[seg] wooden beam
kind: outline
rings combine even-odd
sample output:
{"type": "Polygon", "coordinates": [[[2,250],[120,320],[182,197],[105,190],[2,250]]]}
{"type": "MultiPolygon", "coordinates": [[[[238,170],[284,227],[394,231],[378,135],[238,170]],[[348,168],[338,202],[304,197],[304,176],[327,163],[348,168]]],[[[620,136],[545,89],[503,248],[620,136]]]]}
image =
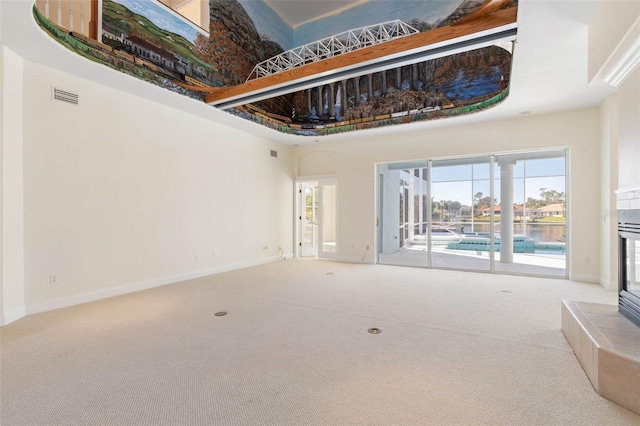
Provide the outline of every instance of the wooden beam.
{"type": "Polygon", "coordinates": [[[367,63],[381,62],[391,57],[399,56],[440,44],[445,44],[453,40],[516,23],[517,7],[510,8],[484,14],[475,19],[439,28],[347,53],[310,64],[305,65],[233,86],[208,89],[205,98],[206,103],[215,105],[231,99],[252,93],[267,91],[272,88],[284,86],[316,77],[326,75],[328,79],[332,72],[341,69],[348,69],[367,63]]]}
{"type": "Polygon", "coordinates": [[[98,0],[91,0],[91,11],[89,25],[89,37],[95,40],[100,41],[100,36],[98,33],[98,26],[99,8],[100,4],[98,0]]]}

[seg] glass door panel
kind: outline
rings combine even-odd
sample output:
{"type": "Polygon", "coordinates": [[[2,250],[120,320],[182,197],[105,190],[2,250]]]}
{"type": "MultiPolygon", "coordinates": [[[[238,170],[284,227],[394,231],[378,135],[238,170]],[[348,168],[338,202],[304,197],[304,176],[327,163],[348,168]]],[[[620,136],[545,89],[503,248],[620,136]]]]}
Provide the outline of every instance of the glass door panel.
{"type": "Polygon", "coordinates": [[[432,267],[474,270],[490,270],[490,199],[489,188],[490,157],[483,157],[432,161],[431,176],[431,198],[430,251],[432,267]]]}
{"type": "Polygon", "coordinates": [[[501,178],[496,180],[495,192],[497,200],[496,211],[496,221],[499,237],[496,243],[496,256],[495,271],[506,272],[566,277],[566,154],[565,150],[522,153],[495,156],[495,176],[501,178]]]}
{"type": "Polygon", "coordinates": [[[304,182],[300,184],[300,238],[301,256],[316,256],[318,247],[318,229],[317,225],[318,209],[317,184],[314,182],[304,182]]]}
{"type": "Polygon", "coordinates": [[[319,182],[320,208],[319,251],[318,256],[331,258],[337,256],[337,184],[328,182],[319,182]]]}
{"type": "Polygon", "coordinates": [[[427,230],[427,216],[426,211],[428,202],[427,167],[427,161],[410,163],[382,165],[378,167],[379,196],[378,231],[378,262],[391,265],[418,266],[424,267],[428,266],[426,230],[427,230]]]}

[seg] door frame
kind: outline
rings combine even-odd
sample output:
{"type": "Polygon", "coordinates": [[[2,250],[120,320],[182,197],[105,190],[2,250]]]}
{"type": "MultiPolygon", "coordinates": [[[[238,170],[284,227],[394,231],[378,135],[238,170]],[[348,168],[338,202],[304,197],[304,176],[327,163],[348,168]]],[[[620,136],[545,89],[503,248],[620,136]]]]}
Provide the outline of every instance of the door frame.
{"type": "Polygon", "coordinates": [[[314,183],[318,190],[318,205],[317,230],[318,237],[315,253],[315,258],[326,258],[333,259],[338,258],[339,245],[338,241],[339,231],[338,210],[339,212],[339,185],[338,178],[316,178],[296,179],[294,187],[295,205],[295,214],[294,218],[295,222],[295,257],[302,257],[302,219],[304,215],[302,204],[301,188],[303,183],[314,183]],[[322,236],[323,230],[323,196],[320,188],[324,184],[330,184],[335,185],[336,189],[335,212],[335,218],[336,248],[335,252],[325,252],[322,250],[323,240],[322,236]]]}
{"type": "Polygon", "coordinates": [[[300,181],[296,183],[296,205],[297,211],[296,215],[297,219],[296,228],[297,242],[296,240],[297,255],[301,257],[307,257],[312,256],[317,257],[318,253],[318,241],[319,201],[316,195],[318,192],[318,185],[317,181],[300,181]],[[311,241],[312,247],[308,248],[304,246],[304,237],[307,230],[308,222],[307,214],[306,195],[304,188],[311,188],[313,204],[312,208],[314,217],[311,226],[311,241]]]}

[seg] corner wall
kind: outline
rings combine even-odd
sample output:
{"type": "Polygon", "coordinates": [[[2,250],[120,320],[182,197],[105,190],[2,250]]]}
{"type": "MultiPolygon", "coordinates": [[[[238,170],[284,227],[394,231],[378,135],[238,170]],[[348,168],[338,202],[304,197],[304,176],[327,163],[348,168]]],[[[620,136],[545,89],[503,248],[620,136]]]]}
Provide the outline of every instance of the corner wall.
{"type": "MultiPolygon", "coordinates": [[[[347,260],[361,257],[362,250],[367,244],[373,247],[376,238],[375,163],[473,155],[525,150],[569,147],[570,172],[569,176],[570,216],[570,278],[578,281],[599,282],[600,236],[598,231],[600,220],[600,136],[599,113],[596,108],[583,110],[475,124],[461,124],[448,127],[420,130],[421,124],[406,124],[407,128],[413,126],[415,130],[409,131],[402,129],[388,136],[367,137],[366,130],[358,141],[323,144],[319,147],[312,146],[301,148],[295,153],[299,156],[316,151],[333,151],[336,155],[335,176],[339,178],[340,185],[339,238],[340,243],[339,258],[347,260]]],[[[373,262],[375,250],[370,250],[366,261],[373,262]]],[[[304,177],[306,170],[298,168],[300,177],[304,177]]]]}
{"type": "Polygon", "coordinates": [[[640,2],[624,0],[599,0],[595,11],[588,27],[588,78],[590,82],[601,80],[609,72],[620,59],[622,54],[632,45],[640,27],[637,22],[640,17],[640,2]]]}
{"type": "Polygon", "coordinates": [[[617,95],[612,95],[600,107],[601,137],[600,163],[601,171],[601,198],[600,202],[602,218],[600,222],[601,259],[600,284],[610,290],[617,290],[618,281],[618,238],[617,234],[618,220],[615,189],[617,188],[618,176],[618,99],[617,95]]]}
{"type": "MultiPolygon", "coordinates": [[[[27,314],[48,310],[218,272],[280,259],[280,246],[286,255],[293,252],[292,156],[290,148],[170,107],[29,62],[24,63],[24,172],[25,300],[27,314]],[[79,94],[78,106],[51,100],[51,86],[79,94]],[[270,150],[278,150],[278,158],[271,157],[270,150]],[[58,281],[50,284],[52,274],[58,281]]],[[[166,92],[166,96],[180,96],[166,92]]]]}
{"type": "Polygon", "coordinates": [[[0,326],[25,316],[24,266],[23,172],[23,72],[24,60],[9,49],[0,44],[0,185],[0,326]]]}
{"type": "Polygon", "coordinates": [[[610,289],[618,289],[618,250],[617,209],[640,209],[640,174],[637,169],[640,159],[640,73],[638,57],[640,50],[640,3],[632,1],[608,0],[600,0],[589,24],[588,54],[589,62],[589,81],[593,84],[599,84],[604,81],[618,88],[617,94],[608,98],[601,106],[602,139],[602,197],[603,219],[600,223],[602,242],[601,260],[603,264],[601,272],[601,284],[610,289]]]}
{"type": "MultiPolygon", "coordinates": [[[[636,71],[629,75],[619,88],[619,93],[618,97],[619,105],[619,177],[618,188],[623,191],[628,190],[632,190],[636,191],[640,190],[640,170],[637,165],[640,164],[640,67],[636,67],[636,71]]],[[[640,202],[634,205],[626,208],[640,208],[640,202]]]]}

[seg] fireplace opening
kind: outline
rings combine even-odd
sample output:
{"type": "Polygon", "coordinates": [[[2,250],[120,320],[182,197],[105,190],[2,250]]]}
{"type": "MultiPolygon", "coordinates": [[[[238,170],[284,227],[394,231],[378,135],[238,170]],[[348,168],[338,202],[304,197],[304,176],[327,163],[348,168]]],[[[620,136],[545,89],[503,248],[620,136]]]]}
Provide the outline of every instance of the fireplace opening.
{"type": "Polygon", "coordinates": [[[619,312],[640,327],[640,209],[634,210],[620,210],[618,227],[619,235],[619,312]]]}

